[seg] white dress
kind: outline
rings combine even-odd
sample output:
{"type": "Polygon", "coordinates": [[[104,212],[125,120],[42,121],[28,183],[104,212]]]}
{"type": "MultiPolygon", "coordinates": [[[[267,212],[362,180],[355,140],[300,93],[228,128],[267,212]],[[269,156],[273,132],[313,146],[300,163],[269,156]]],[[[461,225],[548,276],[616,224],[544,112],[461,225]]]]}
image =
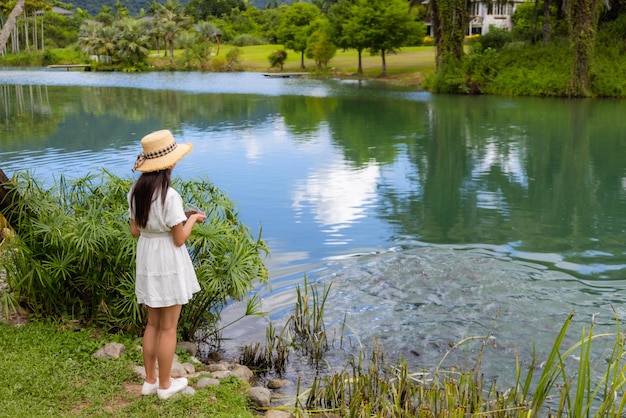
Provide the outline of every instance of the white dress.
{"type": "MultiPolygon", "coordinates": [[[[171,227],[187,220],[184,212],[182,198],[176,190],[169,188],[163,205],[160,195],[152,202],[146,227],[140,229],[140,236],[137,243],[136,266],[136,283],[135,290],[138,302],[154,308],[165,307],[187,303],[200,288],[189,253],[185,244],[179,247],[174,244],[171,232],[171,227]]],[[[129,209],[130,217],[134,220],[134,211],[129,209]]],[[[128,195],[129,208],[132,188],[128,195]]]]}

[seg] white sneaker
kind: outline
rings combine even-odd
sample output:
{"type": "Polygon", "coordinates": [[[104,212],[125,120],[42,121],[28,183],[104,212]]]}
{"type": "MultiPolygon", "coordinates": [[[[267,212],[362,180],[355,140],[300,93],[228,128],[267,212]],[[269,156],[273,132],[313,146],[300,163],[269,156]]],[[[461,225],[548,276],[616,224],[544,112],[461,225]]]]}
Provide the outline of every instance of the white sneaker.
{"type": "Polygon", "coordinates": [[[144,382],[142,386],[141,393],[141,394],[145,396],[148,395],[156,394],[159,387],[159,381],[157,377],[156,383],[151,384],[145,381],[144,382]]]}
{"type": "Polygon", "coordinates": [[[188,385],[188,380],[185,378],[170,378],[170,387],[166,389],[158,389],[157,394],[160,399],[167,399],[172,396],[184,390],[188,385]]]}

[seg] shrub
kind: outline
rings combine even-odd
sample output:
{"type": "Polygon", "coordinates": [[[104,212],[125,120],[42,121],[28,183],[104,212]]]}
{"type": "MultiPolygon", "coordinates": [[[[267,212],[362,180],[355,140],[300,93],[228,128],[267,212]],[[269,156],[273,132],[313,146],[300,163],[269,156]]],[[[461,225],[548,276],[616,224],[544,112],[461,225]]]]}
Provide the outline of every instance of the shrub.
{"type": "Polygon", "coordinates": [[[242,34],[237,36],[233,39],[232,44],[239,47],[258,45],[262,45],[267,43],[266,40],[256,36],[248,34],[242,34]]]}
{"type": "MultiPolygon", "coordinates": [[[[136,244],[129,231],[126,196],[132,184],[132,179],[122,179],[104,171],[99,175],[91,175],[71,181],[62,176],[53,187],[46,189],[27,173],[18,174],[9,184],[19,195],[19,220],[13,221],[16,237],[3,244],[4,257],[0,261],[0,268],[5,269],[8,287],[14,303],[28,308],[37,317],[64,318],[117,330],[136,332],[143,326],[144,314],[134,295],[135,256],[136,244]]],[[[267,281],[267,272],[260,256],[268,249],[260,237],[254,240],[247,227],[239,221],[232,202],[220,191],[206,180],[184,182],[175,178],[173,184],[185,201],[205,209],[208,220],[196,228],[187,243],[202,290],[183,308],[180,325],[184,338],[192,338],[200,326],[212,326],[219,318],[221,309],[228,299],[241,300],[251,288],[254,280],[267,281]]]]}
{"type": "Polygon", "coordinates": [[[283,69],[284,63],[286,60],[288,55],[286,50],[282,49],[283,50],[277,50],[268,56],[268,58],[271,67],[280,67],[280,71],[284,70],[283,69]]]}
{"type": "Polygon", "coordinates": [[[217,56],[213,56],[210,62],[211,71],[216,72],[223,72],[227,71],[227,60],[225,56],[221,55],[217,56]]]}
{"type": "Polygon", "coordinates": [[[506,44],[513,41],[513,37],[512,33],[508,30],[503,28],[498,28],[491,26],[488,33],[480,36],[480,42],[484,49],[491,48],[498,50],[502,49],[506,44]]]}

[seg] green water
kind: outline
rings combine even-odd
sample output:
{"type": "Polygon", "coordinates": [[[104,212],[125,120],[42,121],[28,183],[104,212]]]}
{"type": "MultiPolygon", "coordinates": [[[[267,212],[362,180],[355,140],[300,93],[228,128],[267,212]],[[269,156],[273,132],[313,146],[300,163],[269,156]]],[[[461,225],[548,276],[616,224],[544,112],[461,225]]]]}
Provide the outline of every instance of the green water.
{"type": "MultiPolygon", "coordinates": [[[[242,217],[255,231],[260,226],[273,254],[268,260],[273,286],[259,288],[268,318],[245,320],[226,333],[236,346],[249,341],[263,341],[267,321],[284,322],[293,306],[295,289],[306,273],[311,281],[333,285],[327,313],[330,327],[348,320],[347,334],[361,344],[380,337],[393,353],[406,356],[419,367],[435,366],[453,343],[472,335],[494,334],[499,346],[487,356],[494,360],[493,374],[509,372],[516,352],[528,355],[533,341],[548,348],[570,310],[576,310],[576,325],[587,327],[594,313],[598,324],[613,327],[613,306],[620,315],[624,312],[626,253],[623,242],[626,225],[626,131],[625,102],[614,100],[567,100],[526,98],[438,96],[352,81],[293,79],[266,79],[258,74],[111,74],[0,70],[0,167],[7,173],[29,169],[48,182],[61,172],[75,177],[102,168],[127,177],[139,149],[138,140],[151,130],[170,128],[180,142],[194,142],[194,150],[175,170],[182,177],[206,176],[236,200],[242,217]]],[[[451,360],[472,363],[477,353],[470,344],[451,360]]],[[[235,316],[240,307],[233,304],[224,314],[235,316]]],[[[340,364],[342,353],[328,354],[340,364]]],[[[572,342],[581,333],[574,328],[572,342]]]]}

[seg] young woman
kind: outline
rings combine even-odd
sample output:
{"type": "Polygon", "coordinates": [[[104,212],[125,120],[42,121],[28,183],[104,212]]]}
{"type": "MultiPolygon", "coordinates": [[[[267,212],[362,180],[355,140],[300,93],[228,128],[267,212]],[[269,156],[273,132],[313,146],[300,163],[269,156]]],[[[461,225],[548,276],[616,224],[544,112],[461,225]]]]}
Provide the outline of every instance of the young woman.
{"type": "Polygon", "coordinates": [[[128,193],[131,234],[138,239],[136,261],[136,294],[138,302],[147,306],[147,325],[143,338],[143,356],[146,378],[142,388],[142,395],[157,394],[160,399],[166,399],[185,389],[188,383],[186,378],[171,379],[171,371],[177,340],[177,325],[182,306],[200,289],[190,257],[185,244],[196,222],[203,223],[207,216],[201,212],[194,212],[187,218],[184,211],[182,199],[178,192],[169,186],[172,169],[192,148],[192,144],[177,144],[170,131],[161,129],[146,136],[141,140],[143,151],[137,158],[132,171],[143,172],[128,193]]]}

